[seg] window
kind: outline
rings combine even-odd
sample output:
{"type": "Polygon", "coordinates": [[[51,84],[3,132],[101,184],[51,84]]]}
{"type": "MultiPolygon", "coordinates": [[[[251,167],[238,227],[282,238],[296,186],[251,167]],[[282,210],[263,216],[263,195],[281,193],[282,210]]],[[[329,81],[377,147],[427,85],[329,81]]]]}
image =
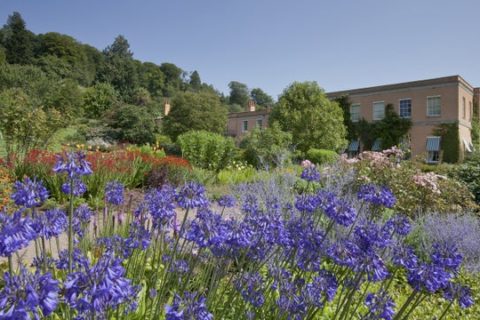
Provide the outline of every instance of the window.
{"type": "Polygon", "coordinates": [[[257,119],[256,122],[256,127],[261,129],[263,126],[263,120],[261,119],[257,119]]]}
{"type": "Polygon", "coordinates": [[[436,116],[440,116],[441,114],[441,97],[439,96],[435,96],[433,97],[427,97],[427,116],[433,117],[436,116]]]}
{"type": "Polygon", "coordinates": [[[354,157],[357,155],[358,155],[360,148],[360,141],[358,140],[352,140],[349,145],[347,151],[349,157],[354,157]]]}
{"type": "Polygon", "coordinates": [[[463,97],[462,102],[463,118],[464,119],[466,119],[466,101],[465,97],[463,97]]]}
{"type": "Polygon", "coordinates": [[[242,124],[242,132],[247,132],[248,130],[248,120],[244,120],[242,124]]]}
{"type": "Polygon", "coordinates": [[[426,158],[427,163],[438,163],[440,160],[440,137],[438,136],[429,136],[431,137],[427,137],[426,147],[427,153],[427,160],[426,158]]]}
{"type": "Polygon", "coordinates": [[[412,108],[411,110],[412,104],[411,99],[401,99],[399,103],[399,114],[401,118],[411,118],[411,116],[412,108]]]}
{"type": "Polygon", "coordinates": [[[352,122],[358,122],[360,119],[360,104],[352,104],[350,107],[350,118],[352,122]]]}
{"type": "Polygon", "coordinates": [[[383,101],[379,102],[374,102],[373,105],[373,120],[381,120],[384,118],[385,114],[385,106],[383,101]]]}

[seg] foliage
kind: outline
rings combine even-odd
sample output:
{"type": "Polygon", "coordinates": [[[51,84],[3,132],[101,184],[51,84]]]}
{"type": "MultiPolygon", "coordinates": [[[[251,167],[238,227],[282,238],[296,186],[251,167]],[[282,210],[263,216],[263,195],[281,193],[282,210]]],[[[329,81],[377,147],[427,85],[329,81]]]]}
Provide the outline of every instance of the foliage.
{"type": "Polygon", "coordinates": [[[476,273],[480,272],[480,222],[479,217],[467,212],[458,214],[430,213],[416,219],[413,226],[412,237],[411,241],[418,249],[427,254],[431,253],[431,246],[435,243],[447,243],[454,244],[462,255],[464,260],[464,268],[469,272],[476,273]]]}
{"type": "Polygon", "coordinates": [[[345,169],[354,168],[358,171],[358,176],[355,177],[355,184],[374,183],[387,186],[393,190],[398,198],[395,209],[405,213],[413,217],[430,211],[445,212],[460,212],[466,210],[476,210],[476,205],[473,201],[473,197],[465,184],[455,178],[437,174],[433,172],[422,172],[414,161],[400,161],[403,157],[403,152],[399,149],[393,148],[378,152],[363,152],[357,158],[351,159],[342,158],[341,162],[346,166],[345,169]]]}
{"type": "Polygon", "coordinates": [[[125,104],[116,110],[111,112],[109,116],[110,137],[125,142],[140,144],[155,143],[155,136],[156,126],[154,121],[149,113],[144,107],[125,104]]]}
{"type": "Polygon", "coordinates": [[[322,165],[336,162],[339,158],[339,156],[336,152],[329,150],[312,148],[308,150],[306,155],[307,159],[313,162],[313,163],[322,165]]]}
{"type": "Polygon", "coordinates": [[[270,119],[271,123],[278,121],[280,128],[284,131],[292,133],[293,141],[297,144],[297,148],[302,152],[306,152],[311,148],[319,148],[340,151],[345,147],[346,143],[345,139],[346,131],[343,121],[343,114],[338,104],[329,100],[323,91],[316,82],[295,82],[286,88],[280,97],[278,103],[272,111],[270,119]]]}
{"type": "Polygon", "coordinates": [[[12,64],[25,64],[30,62],[33,56],[34,38],[33,34],[26,29],[26,24],[19,12],[13,12],[13,14],[8,17],[7,23],[4,28],[2,43],[6,50],[6,57],[8,62],[12,64]]]}
{"type": "Polygon", "coordinates": [[[388,149],[394,146],[399,146],[402,138],[407,135],[412,125],[411,119],[401,118],[395,111],[393,105],[389,104],[385,108],[385,117],[381,120],[372,122],[368,122],[364,119],[362,119],[356,123],[351,123],[350,126],[352,139],[359,137],[363,144],[366,150],[370,150],[375,140],[381,139],[381,149],[388,149]]]}
{"type": "Polygon", "coordinates": [[[169,114],[163,120],[163,132],[169,136],[174,140],[180,135],[192,130],[203,130],[219,134],[223,134],[226,128],[227,112],[226,108],[222,105],[218,96],[212,94],[207,92],[200,92],[196,93],[190,92],[186,92],[176,95],[172,100],[172,108],[169,114]]]}
{"type": "Polygon", "coordinates": [[[205,131],[190,131],[179,136],[177,141],[182,152],[182,156],[190,162],[194,166],[215,171],[217,171],[228,166],[233,159],[235,151],[234,143],[232,139],[221,135],[205,131]]]}
{"type": "MultiPolygon", "coordinates": [[[[350,107],[351,105],[349,98],[347,95],[336,98],[335,100],[343,111],[343,117],[344,125],[347,131],[347,135],[346,137],[348,141],[351,141],[357,138],[358,138],[358,134],[362,132],[362,130],[357,130],[356,125],[356,124],[351,121],[350,107]]],[[[360,121],[364,121],[362,118],[360,121]]]]}
{"type": "Polygon", "coordinates": [[[105,112],[118,104],[119,100],[119,96],[117,92],[110,83],[97,83],[92,87],[88,88],[83,95],[83,109],[85,112],[86,117],[94,119],[100,118],[105,112]]]}
{"type": "Polygon", "coordinates": [[[475,95],[473,103],[473,112],[471,124],[472,124],[471,134],[472,136],[472,144],[474,145],[474,149],[479,150],[480,148],[480,121],[479,108],[480,108],[478,99],[475,95]]]}
{"type": "Polygon", "coordinates": [[[242,107],[242,109],[245,108],[249,99],[249,91],[247,85],[239,82],[237,81],[231,81],[228,85],[230,89],[229,102],[230,105],[236,104],[242,107]]]}
{"type": "Polygon", "coordinates": [[[189,176],[192,169],[190,163],[185,159],[173,156],[167,156],[162,159],[150,170],[146,176],[146,186],[149,188],[159,188],[165,185],[171,185],[178,186],[184,184],[189,176]]]}
{"type": "Polygon", "coordinates": [[[474,195],[476,203],[480,203],[480,154],[477,152],[463,164],[459,165],[454,172],[454,176],[465,183],[470,191],[474,195]]]}
{"type": "Polygon", "coordinates": [[[54,109],[52,110],[45,110],[32,104],[30,98],[20,89],[7,89],[0,93],[0,132],[2,136],[9,159],[12,160],[15,155],[21,158],[30,150],[47,144],[52,135],[62,126],[62,117],[60,113],[54,109]]]}
{"type": "Polygon", "coordinates": [[[460,144],[458,124],[457,122],[451,124],[445,123],[438,125],[436,129],[434,130],[434,134],[441,137],[441,149],[443,152],[442,161],[449,163],[455,163],[463,161],[463,156],[460,150],[460,144]]]}
{"type": "Polygon", "coordinates": [[[244,150],[244,159],[250,164],[258,168],[272,168],[283,165],[290,160],[291,156],[290,148],[292,144],[292,136],[290,133],[282,131],[278,123],[274,123],[266,129],[260,129],[256,128],[247,134],[242,141],[241,146],[244,150]]]}
{"type": "Polygon", "coordinates": [[[4,207],[8,205],[10,202],[10,195],[12,190],[11,188],[11,184],[13,180],[7,167],[5,167],[1,162],[0,164],[0,211],[4,209],[4,207]]]}
{"type": "Polygon", "coordinates": [[[272,107],[274,103],[273,98],[262,90],[263,89],[257,88],[253,88],[250,92],[251,97],[256,103],[259,108],[263,108],[272,107]]]}

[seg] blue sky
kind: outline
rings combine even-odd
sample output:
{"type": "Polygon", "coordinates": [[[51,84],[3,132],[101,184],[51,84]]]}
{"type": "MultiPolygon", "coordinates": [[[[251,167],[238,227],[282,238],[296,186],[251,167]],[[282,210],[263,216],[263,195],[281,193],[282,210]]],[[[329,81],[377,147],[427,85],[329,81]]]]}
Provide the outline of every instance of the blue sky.
{"type": "Polygon", "coordinates": [[[292,81],[316,80],[326,91],[331,91],[459,74],[475,86],[480,86],[480,1],[476,0],[396,0],[295,0],[245,0],[241,1],[215,0],[129,0],[83,0],[79,1],[51,0],[34,1],[0,0],[0,11],[3,24],[13,11],[19,11],[27,22],[27,27],[35,33],[54,31],[71,35],[80,41],[102,49],[111,43],[117,34],[123,34],[129,41],[136,59],[158,63],[171,62],[188,71],[198,70],[203,81],[212,84],[221,91],[228,92],[228,83],[233,80],[246,83],[250,88],[260,87],[276,98],[292,81]]]}

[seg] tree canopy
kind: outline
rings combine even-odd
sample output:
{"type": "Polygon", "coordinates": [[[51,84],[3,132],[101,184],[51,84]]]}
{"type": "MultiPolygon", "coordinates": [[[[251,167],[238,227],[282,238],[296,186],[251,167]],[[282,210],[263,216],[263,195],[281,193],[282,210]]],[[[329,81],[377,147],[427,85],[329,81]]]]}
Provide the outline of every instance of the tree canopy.
{"type": "Polygon", "coordinates": [[[293,142],[301,152],[305,152],[312,148],[326,149],[340,151],[345,147],[346,143],[345,137],[346,131],[343,121],[343,112],[336,102],[330,101],[316,82],[295,82],[285,89],[280,97],[277,105],[273,108],[270,120],[271,123],[278,121],[280,127],[283,131],[292,132],[293,142]]]}
{"type": "Polygon", "coordinates": [[[172,108],[169,114],[164,118],[162,131],[174,140],[181,134],[191,130],[203,130],[211,132],[223,134],[226,128],[227,113],[227,109],[221,102],[218,96],[211,93],[205,92],[193,93],[195,92],[184,92],[176,95],[171,102],[172,108]]]}

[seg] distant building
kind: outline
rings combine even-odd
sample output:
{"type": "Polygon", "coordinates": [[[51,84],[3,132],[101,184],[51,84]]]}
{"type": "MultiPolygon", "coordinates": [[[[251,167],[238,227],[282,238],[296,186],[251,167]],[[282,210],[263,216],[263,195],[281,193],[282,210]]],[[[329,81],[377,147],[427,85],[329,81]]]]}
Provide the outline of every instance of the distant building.
{"type": "Polygon", "coordinates": [[[261,110],[256,110],[256,105],[254,100],[250,100],[244,112],[228,113],[227,135],[237,138],[240,138],[249,132],[256,128],[265,129],[268,125],[268,121],[270,110],[269,108],[261,110]]]}
{"type": "MultiPolygon", "coordinates": [[[[351,121],[356,122],[363,118],[368,121],[375,121],[383,119],[386,105],[391,104],[400,117],[411,119],[412,123],[409,140],[412,156],[425,154],[427,163],[438,163],[442,158],[441,137],[434,133],[440,124],[458,123],[458,142],[461,158],[474,150],[471,135],[474,101],[480,97],[480,88],[475,88],[461,77],[457,75],[446,77],[401,83],[326,93],[331,100],[345,95],[349,97],[351,121]]],[[[348,153],[353,154],[362,151],[362,146],[359,140],[349,142],[348,153]]],[[[381,140],[376,138],[372,150],[381,150],[381,140]]]]}

